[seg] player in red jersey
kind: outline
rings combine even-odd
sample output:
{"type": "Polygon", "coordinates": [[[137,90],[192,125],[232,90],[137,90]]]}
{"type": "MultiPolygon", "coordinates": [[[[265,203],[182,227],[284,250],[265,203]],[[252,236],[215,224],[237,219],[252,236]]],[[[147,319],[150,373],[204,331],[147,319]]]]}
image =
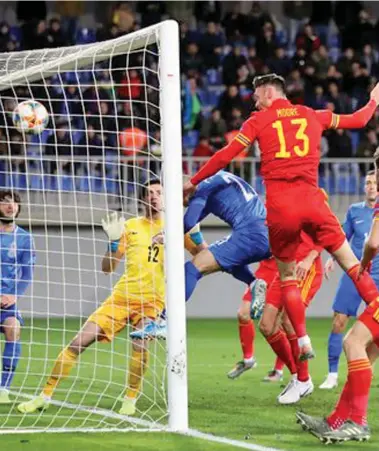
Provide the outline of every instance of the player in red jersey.
{"type": "MultiPolygon", "coordinates": [[[[379,356],[379,303],[377,299],[371,302],[355,323],[346,336],[344,342],[344,348],[348,363],[348,377],[334,411],[325,419],[316,418],[300,412],[296,414],[299,422],[303,427],[322,441],[326,443],[342,442],[350,440],[364,441],[369,439],[371,434],[367,422],[367,412],[369,395],[373,373],[372,366],[379,356]]],[[[361,262],[358,273],[358,277],[364,277],[371,261],[379,251],[379,201],[377,200],[374,210],[374,218],[369,236],[366,241],[361,262]]],[[[374,155],[377,178],[379,182],[379,149],[374,155]]]]}
{"type": "Polygon", "coordinates": [[[358,279],[359,262],[352,251],[337,219],[330,209],[322,192],[318,187],[318,167],[320,156],[320,143],[322,132],[329,128],[359,128],[364,127],[373,114],[379,102],[379,84],[371,91],[371,98],[367,105],[351,115],[335,115],[330,110],[317,111],[301,105],[294,105],[286,99],[284,79],[274,74],[254,78],[254,82],[256,106],[259,111],[254,113],[244,123],[240,131],[232,141],[212,157],[184,187],[184,194],[189,195],[198,183],[224,167],[236,156],[254,141],[258,141],[261,152],[261,173],[264,179],[266,190],[267,219],[272,252],[276,259],[280,274],[282,295],[286,311],[298,337],[301,360],[315,357],[310,340],[306,332],[305,319],[305,310],[297,283],[295,253],[300,241],[300,230],[307,232],[317,244],[332,254],[343,269],[349,274],[362,298],[368,303],[376,299],[379,295],[377,288],[367,272],[358,279]]]}

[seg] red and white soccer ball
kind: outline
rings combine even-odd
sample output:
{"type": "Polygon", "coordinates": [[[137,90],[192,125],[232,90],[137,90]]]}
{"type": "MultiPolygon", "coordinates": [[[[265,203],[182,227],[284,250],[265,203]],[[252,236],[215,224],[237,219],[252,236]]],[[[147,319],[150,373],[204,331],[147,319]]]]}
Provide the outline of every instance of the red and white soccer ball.
{"type": "Polygon", "coordinates": [[[49,117],[48,113],[46,109],[42,104],[37,101],[33,100],[27,100],[18,104],[16,108],[14,109],[12,117],[14,125],[17,130],[22,133],[33,134],[38,134],[42,133],[47,126],[49,121],[49,117]]]}

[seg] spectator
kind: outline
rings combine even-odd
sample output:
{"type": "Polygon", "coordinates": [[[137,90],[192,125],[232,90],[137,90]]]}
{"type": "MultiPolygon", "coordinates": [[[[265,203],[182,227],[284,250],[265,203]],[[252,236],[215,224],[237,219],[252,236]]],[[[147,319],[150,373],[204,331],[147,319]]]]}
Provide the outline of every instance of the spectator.
{"type": "Polygon", "coordinates": [[[203,35],[200,42],[200,50],[206,66],[208,68],[216,68],[219,66],[222,50],[223,45],[223,41],[222,37],[218,34],[216,24],[213,22],[209,22],[207,25],[207,31],[203,35]]]}
{"type": "Polygon", "coordinates": [[[121,85],[118,89],[118,94],[121,99],[128,99],[135,100],[141,98],[142,88],[142,83],[140,75],[136,69],[128,69],[124,74],[121,81],[121,85]]]}
{"type": "Polygon", "coordinates": [[[289,42],[290,46],[293,46],[299,29],[301,29],[309,20],[312,10],[312,2],[308,1],[283,1],[283,10],[284,14],[289,20],[289,42]]]}
{"type": "Polygon", "coordinates": [[[220,110],[214,108],[210,117],[204,120],[201,127],[200,136],[207,140],[207,143],[217,150],[221,149],[226,143],[225,136],[227,130],[227,126],[225,120],[221,116],[220,110]]]}
{"type": "Polygon", "coordinates": [[[347,94],[354,98],[358,99],[359,104],[363,106],[363,102],[364,103],[367,96],[367,91],[370,81],[367,69],[364,65],[358,62],[354,62],[352,65],[352,72],[345,77],[344,82],[344,88],[347,94]]]}
{"type": "Polygon", "coordinates": [[[263,60],[265,60],[274,56],[277,45],[276,37],[275,36],[273,24],[270,22],[266,22],[262,29],[262,33],[258,35],[256,45],[258,53],[263,60]]]}
{"type": "Polygon", "coordinates": [[[307,106],[311,101],[311,97],[313,90],[314,86],[318,84],[319,82],[318,78],[316,76],[316,70],[314,65],[310,63],[307,63],[304,68],[303,73],[304,87],[306,98],[305,98],[307,106]]]}
{"type": "Polygon", "coordinates": [[[112,23],[116,24],[121,34],[127,34],[131,32],[135,29],[135,17],[130,5],[125,2],[121,2],[114,11],[112,23]]]}
{"type": "Polygon", "coordinates": [[[330,21],[333,12],[332,1],[318,1],[316,2],[312,2],[312,11],[311,18],[310,22],[314,29],[316,33],[320,38],[321,42],[326,46],[329,32],[329,25],[330,21]]]}
{"type": "Polygon", "coordinates": [[[68,123],[63,121],[62,121],[55,126],[57,127],[55,131],[47,140],[45,150],[45,155],[53,158],[53,161],[49,160],[46,161],[47,173],[53,174],[57,172],[59,173],[63,172],[69,174],[72,170],[72,165],[70,160],[72,160],[74,150],[74,146],[72,140],[72,136],[68,131],[68,123]],[[54,160],[58,156],[59,160],[54,160]]]}
{"type": "Polygon", "coordinates": [[[344,76],[346,76],[350,71],[351,73],[351,67],[353,63],[354,62],[358,60],[355,56],[355,52],[353,48],[349,47],[344,50],[343,56],[341,56],[337,62],[337,70],[344,76]]]}
{"type": "Polygon", "coordinates": [[[328,85],[328,102],[333,103],[334,107],[334,112],[337,114],[350,114],[352,111],[352,107],[351,100],[344,92],[340,92],[338,84],[333,82],[328,85]]]}
{"type": "Polygon", "coordinates": [[[193,42],[187,45],[186,51],[182,57],[182,71],[189,77],[194,77],[198,78],[203,73],[204,69],[204,61],[202,56],[200,55],[199,50],[197,43],[193,42]]]}
{"type": "MultiPolygon", "coordinates": [[[[369,128],[365,133],[363,138],[360,142],[357,149],[356,156],[358,158],[363,158],[372,159],[374,153],[378,146],[378,137],[375,130],[369,128]]],[[[364,176],[367,170],[366,164],[360,162],[359,167],[361,175],[364,176]]]]}
{"type": "Polygon", "coordinates": [[[245,26],[246,20],[246,16],[241,13],[241,7],[239,2],[234,2],[232,11],[227,12],[222,22],[222,24],[225,30],[226,37],[228,41],[233,43],[237,41],[241,41],[244,35],[246,30],[245,26]]]}
{"type": "Polygon", "coordinates": [[[293,68],[294,68],[298,70],[302,73],[303,73],[307,60],[306,50],[303,48],[298,48],[292,58],[292,62],[293,68]]]}
{"type": "Polygon", "coordinates": [[[258,75],[262,73],[262,69],[264,64],[262,59],[258,56],[257,55],[256,47],[251,45],[248,49],[248,64],[249,72],[252,74],[256,74],[258,75]]]}
{"type": "Polygon", "coordinates": [[[267,12],[262,10],[261,2],[257,1],[254,1],[251,9],[246,18],[246,28],[245,35],[253,35],[257,39],[260,35],[263,27],[266,22],[270,23],[274,27],[273,21],[271,17],[267,12]]]}
{"type": "Polygon", "coordinates": [[[109,150],[115,147],[117,141],[116,137],[117,137],[116,127],[114,115],[110,112],[110,103],[105,101],[101,101],[99,105],[100,114],[88,117],[87,123],[93,126],[94,129],[106,148],[109,150]]]}
{"type": "Polygon", "coordinates": [[[301,76],[299,69],[295,69],[291,71],[291,72],[287,80],[287,90],[288,96],[291,101],[295,103],[304,104],[304,88],[305,84],[304,80],[301,76]]]}
{"type": "Polygon", "coordinates": [[[65,97],[66,109],[66,114],[70,116],[73,120],[73,123],[80,128],[83,126],[82,122],[82,118],[85,113],[83,110],[83,105],[82,101],[81,96],[78,89],[76,85],[70,85],[65,88],[66,93],[65,97]]]}
{"type": "Polygon", "coordinates": [[[188,47],[189,43],[194,43],[198,44],[199,38],[199,34],[196,32],[189,30],[188,23],[184,21],[183,20],[180,24],[180,46],[181,54],[183,55],[188,47]]]}
{"type": "Polygon", "coordinates": [[[327,48],[323,45],[321,45],[318,49],[312,53],[312,59],[315,65],[316,71],[316,75],[319,79],[324,80],[327,76],[328,70],[332,62],[329,56],[327,48]]]}
{"type": "Polygon", "coordinates": [[[60,15],[61,19],[61,25],[65,35],[70,41],[71,44],[75,44],[75,40],[79,21],[80,17],[85,14],[85,1],[56,1],[56,12],[60,15]]]}
{"type": "Polygon", "coordinates": [[[228,128],[228,131],[239,130],[242,126],[242,125],[245,120],[244,116],[243,118],[242,110],[238,108],[233,108],[231,112],[231,117],[227,124],[228,128]]]}
{"type": "Polygon", "coordinates": [[[218,108],[220,111],[222,116],[227,122],[231,120],[232,116],[231,115],[233,108],[242,109],[240,110],[244,111],[244,103],[236,85],[230,85],[227,89],[221,96],[219,100],[218,108]]]}
{"type": "Polygon", "coordinates": [[[314,88],[314,92],[311,100],[310,105],[313,109],[324,109],[326,108],[327,100],[326,96],[324,94],[324,90],[322,86],[318,85],[314,88]]]}
{"type": "MultiPolygon", "coordinates": [[[[334,7],[334,11],[333,18],[338,28],[340,33],[343,35],[346,28],[350,26],[355,21],[363,7],[363,1],[358,1],[336,1],[334,7]]],[[[343,48],[347,48],[344,45],[343,48]]]]}
{"type": "Polygon", "coordinates": [[[144,129],[142,122],[141,118],[143,117],[138,104],[134,103],[130,101],[126,101],[122,103],[122,108],[118,115],[118,130],[121,131],[125,129],[134,128],[144,129]]]}
{"type": "Polygon", "coordinates": [[[105,174],[105,169],[102,163],[104,160],[104,153],[103,144],[93,125],[89,124],[87,127],[86,132],[80,139],[78,143],[75,147],[75,155],[81,157],[85,157],[85,161],[82,163],[75,163],[75,173],[82,167],[87,174],[92,174],[96,171],[101,171],[102,174],[105,174]],[[99,157],[103,157],[101,162],[99,157]]]}
{"type": "Polygon", "coordinates": [[[271,71],[275,73],[284,77],[288,75],[292,68],[292,61],[286,56],[285,49],[279,46],[275,50],[275,55],[267,61],[267,63],[271,71]]]}
{"type": "Polygon", "coordinates": [[[0,23],[0,51],[3,52],[7,51],[7,48],[8,42],[12,40],[12,38],[10,32],[10,28],[7,22],[4,21],[0,23]]]}
{"type": "Polygon", "coordinates": [[[242,95],[245,97],[245,95],[250,95],[252,91],[252,86],[253,78],[254,78],[250,73],[247,67],[245,65],[238,68],[237,72],[237,76],[236,83],[235,83],[238,87],[241,93],[241,96],[243,91],[246,92],[242,95]]]}
{"type": "Polygon", "coordinates": [[[225,58],[222,65],[223,69],[223,84],[228,85],[236,83],[237,75],[237,70],[242,66],[247,65],[247,58],[241,53],[242,49],[240,45],[235,45],[233,49],[225,58]]]}
{"type": "Polygon", "coordinates": [[[353,151],[351,138],[349,133],[342,129],[336,130],[330,130],[328,137],[328,141],[329,147],[328,158],[339,158],[344,159],[353,157],[353,151]]]}
{"type": "Polygon", "coordinates": [[[166,7],[165,2],[161,1],[145,1],[141,2],[137,2],[137,11],[141,17],[141,28],[144,28],[160,22],[162,18],[166,11],[166,7]]]}
{"type": "Polygon", "coordinates": [[[197,21],[205,23],[210,22],[220,23],[221,17],[221,1],[197,1],[193,3],[195,3],[194,14],[197,21]]]}
{"type": "Polygon", "coordinates": [[[54,48],[60,47],[67,46],[69,43],[64,34],[64,33],[61,28],[61,24],[59,19],[55,18],[51,19],[49,24],[49,28],[47,31],[47,39],[49,43],[49,47],[54,48]]]}
{"type": "Polygon", "coordinates": [[[307,55],[308,55],[319,48],[321,44],[320,38],[315,34],[311,25],[307,23],[303,28],[303,32],[299,33],[296,39],[296,47],[299,49],[304,49],[307,55]]]}
{"type": "Polygon", "coordinates": [[[356,50],[360,50],[365,44],[374,42],[378,38],[375,34],[375,29],[373,21],[369,14],[366,10],[362,9],[359,13],[358,20],[354,20],[346,29],[343,33],[343,48],[350,47],[356,50]]]}
{"type": "Polygon", "coordinates": [[[191,78],[186,82],[184,91],[183,124],[185,130],[198,130],[201,126],[202,115],[201,114],[201,103],[197,93],[197,84],[195,78],[191,78]]]}
{"type": "Polygon", "coordinates": [[[29,50],[34,49],[44,49],[49,47],[50,45],[48,38],[46,23],[43,19],[37,23],[37,24],[34,30],[34,34],[31,41],[28,43],[24,42],[24,47],[29,50]]]}
{"type": "Polygon", "coordinates": [[[327,74],[326,82],[327,84],[334,83],[338,85],[338,86],[342,86],[343,78],[342,74],[338,71],[336,65],[332,65],[334,64],[330,65],[327,74]]]}
{"type": "Polygon", "coordinates": [[[373,48],[371,44],[367,43],[368,44],[365,44],[362,51],[362,55],[361,59],[362,63],[366,66],[368,73],[372,73],[372,69],[373,67],[377,62],[377,58],[375,54],[374,53],[373,48]]]}

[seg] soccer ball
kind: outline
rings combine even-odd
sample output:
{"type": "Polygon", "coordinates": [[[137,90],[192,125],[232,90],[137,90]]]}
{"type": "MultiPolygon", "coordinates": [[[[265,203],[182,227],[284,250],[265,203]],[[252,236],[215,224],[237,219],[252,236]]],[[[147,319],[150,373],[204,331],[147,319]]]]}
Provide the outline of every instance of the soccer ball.
{"type": "Polygon", "coordinates": [[[40,134],[45,129],[48,124],[49,120],[49,116],[47,111],[45,107],[40,103],[34,100],[27,100],[18,104],[16,108],[14,109],[12,117],[14,126],[18,131],[22,133],[35,134],[40,134]]]}

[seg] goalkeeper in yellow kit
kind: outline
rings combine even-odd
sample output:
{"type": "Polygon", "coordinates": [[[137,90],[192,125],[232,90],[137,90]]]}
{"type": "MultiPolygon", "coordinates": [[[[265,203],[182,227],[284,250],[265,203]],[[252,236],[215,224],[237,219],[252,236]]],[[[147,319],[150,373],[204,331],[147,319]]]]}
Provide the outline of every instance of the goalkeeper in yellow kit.
{"type": "MultiPolygon", "coordinates": [[[[18,405],[18,410],[23,413],[30,413],[48,408],[55,389],[63,378],[67,377],[82,352],[96,341],[111,341],[129,322],[135,330],[143,328],[145,322],[158,318],[164,308],[165,290],[163,246],[152,241],[153,237],[161,232],[164,226],[162,216],[162,186],[158,179],[147,182],[144,186],[141,197],[145,210],[145,215],[126,220],[115,213],[110,214],[102,222],[103,228],[109,239],[109,248],[102,260],[102,271],[111,274],[124,256],[127,263],[124,275],[119,280],[115,286],[112,293],[105,301],[88,319],[78,334],[59,355],[40,395],[31,400],[18,405]]],[[[125,415],[133,415],[136,411],[136,401],[140,391],[142,380],[147,368],[149,355],[146,340],[132,340],[132,353],[129,365],[127,386],[123,403],[119,413],[125,415]]],[[[204,244],[196,232],[197,240],[193,242],[190,236],[186,235],[185,246],[192,253],[197,253],[204,244]]]]}

